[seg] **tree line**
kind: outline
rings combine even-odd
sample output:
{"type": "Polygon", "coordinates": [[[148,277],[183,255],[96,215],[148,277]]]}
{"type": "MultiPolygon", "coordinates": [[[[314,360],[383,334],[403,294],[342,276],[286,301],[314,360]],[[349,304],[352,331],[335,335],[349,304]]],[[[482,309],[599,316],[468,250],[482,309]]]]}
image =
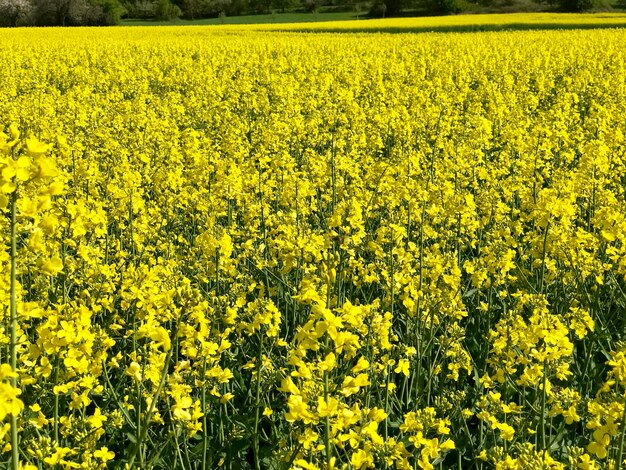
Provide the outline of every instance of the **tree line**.
{"type": "MultiPolygon", "coordinates": [[[[321,8],[337,11],[351,9],[357,12],[369,12],[370,16],[393,16],[408,12],[423,14],[439,14],[456,13],[481,7],[506,5],[514,0],[0,0],[0,26],[47,26],[112,25],[119,24],[124,17],[165,21],[181,18],[192,20],[220,16],[233,16],[297,10],[302,11],[317,11],[321,8]]],[[[565,11],[579,11],[607,7],[609,0],[547,0],[548,6],[565,11]]],[[[541,3],[546,0],[534,0],[541,3]]],[[[626,4],[626,0],[620,1],[626,4]]]]}
{"type": "Polygon", "coordinates": [[[109,25],[118,24],[126,11],[122,3],[118,0],[0,0],[0,26],[26,26],[30,25],[43,26],[56,25],[60,26],[81,25],[109,25]]]}

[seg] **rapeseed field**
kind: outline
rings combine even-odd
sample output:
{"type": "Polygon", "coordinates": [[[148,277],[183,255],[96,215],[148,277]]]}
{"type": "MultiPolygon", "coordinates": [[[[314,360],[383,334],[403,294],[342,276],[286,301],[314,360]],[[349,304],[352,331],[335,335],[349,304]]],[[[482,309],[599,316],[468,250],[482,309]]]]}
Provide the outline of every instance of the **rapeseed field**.
{"type": "Polygon", "coordinates": [[[380,20],[304,26],[0,29],[0,460],[11,469],[491,469],[621,469],[626,463],[626,30],[597,27],[626,21],[624,15],[544,17],[519,15],[514,18],[380,20]],[[550,23],[548,30],[487,32],[425,32],[421,29],[506,23],[550,23]]]}

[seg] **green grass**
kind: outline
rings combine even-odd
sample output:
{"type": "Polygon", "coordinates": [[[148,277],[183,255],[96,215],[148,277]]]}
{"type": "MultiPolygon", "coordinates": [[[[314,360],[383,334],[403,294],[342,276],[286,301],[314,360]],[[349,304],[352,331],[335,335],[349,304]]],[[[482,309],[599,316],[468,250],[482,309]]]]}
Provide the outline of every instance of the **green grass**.
{"type": "MultiPolygon", "coordinates": [[[[188,20],[180,19],[172,21],[157,21],[137,19],[126,19],[122,20],[121,25],[132,26],[162,25],[208,25],[231,24],[261,24],[284,23],[301,23],[312,22],[335,21],[341,21],[357,19],[356,13],[352,12],[342,12],[336,13],[282,13],[258,15],[235,16],[231,17],[199,19],[197,20],[188,20]]],[[[362,12],[360,16],[363,18],[366,12],[362,12]]]]}

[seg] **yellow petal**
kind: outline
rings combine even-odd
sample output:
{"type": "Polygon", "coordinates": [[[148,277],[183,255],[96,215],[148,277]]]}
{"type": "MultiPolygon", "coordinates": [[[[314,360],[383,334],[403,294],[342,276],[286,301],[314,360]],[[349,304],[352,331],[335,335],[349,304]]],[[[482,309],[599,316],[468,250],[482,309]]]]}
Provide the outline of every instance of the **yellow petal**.
{"type": "Polygon", "coordinates": [[[0,187],[0,193],[7,194],[13,193],[15,191],[17,187],[15,183],[11,181],[9,181],[5,183],[0,187]]]}
{"type": "Polygon", "coordinates": [[[28,181],[30,178],[30,171],[26,168],[18,168],[16,172],[16,177],[18,181],[28,181]]]}
{"type": "Polygon", "coordinates": [[[32,156],[36,156],[41,155],[47,152],[52,148],[52,144],[46,144],[41,142],[35,138],[30,138],[26,140],[26,150],[28,154],[32,156]]]}
{"type": "Polygon", "coordinates": [[[63,264],[61,259],[57,256],[53,256],[50,260],[47,261],[42,265],[41,270],[45,273],[51,275],[55,275],[63,269],[63,264]]]}
{"type": "Polygon", "coordinates": [[[11,136],[14,140],[18,140],[20,135],[19,129],[17,125],[18,124],[12,123],[9,127],[9,132],[11,136]]]}

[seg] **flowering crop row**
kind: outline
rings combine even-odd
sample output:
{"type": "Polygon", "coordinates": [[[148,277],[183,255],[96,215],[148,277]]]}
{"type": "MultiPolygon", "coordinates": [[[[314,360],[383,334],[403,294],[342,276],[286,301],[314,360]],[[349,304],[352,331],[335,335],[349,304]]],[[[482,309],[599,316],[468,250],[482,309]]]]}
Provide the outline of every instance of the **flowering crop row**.
{"type": "Polygon", "coordinates": [[[295,469],[437,468],[518,469],[621,468],[626,460],[626,138],[626,33],[619,30],[428,34],[335,34],[169,27],[0,31],[0,413],[0,448],[3,461],[14,468],[295,469]]]}

